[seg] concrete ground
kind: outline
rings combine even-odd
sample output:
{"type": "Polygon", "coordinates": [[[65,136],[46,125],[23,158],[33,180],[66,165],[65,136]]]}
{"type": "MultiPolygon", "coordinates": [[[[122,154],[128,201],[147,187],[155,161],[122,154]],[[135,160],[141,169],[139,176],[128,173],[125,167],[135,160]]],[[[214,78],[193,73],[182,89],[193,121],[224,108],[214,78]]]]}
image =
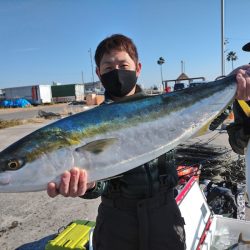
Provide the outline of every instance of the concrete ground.
{"type": "MultiPolygon", "coordinates": [[[[71,198],[57,197],[53,199],[49,197],[45,191],[40,192],[26,193],[14,193],[8,194],[0,192],[0,250],[12,250],[16,249],[23,250],[44,250],[44,248],[49,239],[53,238],[60,228],[67,225],[75,219],[95,220],[100,199],[90,200],[84,200],[80,198],[71,198]]],[[[0,130],[0,151],[15,141],[37,129],[53,121],[53,120],[40,121],[37,123],[27,124],[0,130]]],[[[37,110],[31,109],[22,111],[19,111],[19,117],[25,119],[32,118],[37,112],[37,110]]],[[[59,109],[57,109],[57,112],[64,112],[65,107],[68,108],[67,105],[60,105],[59,109]]],[[[0,119],[3,119],[3,115],[7,115],[8,111],[0,110],[0,119]]],[[[46,112],[55,112],[51,108],[46,112]]],[[[73,107],[75,113],[77,107],[73,107]]],[[[11,112],[17,112],[15,109],[11,112]]]]}
{"type": "MultiPolygon", "coordinates": [[[[92,200],[84,200],[80,198],[71,198],[57,197],[53,199],[48,197],[48,196],[44,190],[43,192],[10,194],[0,193],[0,250],[11,250],[15,249],[24,250],[38,250],[43,249],[48,240],[54,237],[54,234],[57,233],[58,229],[68,224],[75,219],[80,219],[95,220],[100,199],[92,200]]],[[[39,128],[50,122],[45,120],[43,123],[28,124],[0,130],[0,151],[8,145],[34,130],[39,128]]],[[[215,132],[203,136],[191,139],[192,142],[197,141],[208,141],[213,137],[213,144],[225,145],[229,147],[226,133],[220,133],[215,138],[215,132]]],[[[247,211],[247,218],[250,219],[249,208],[247,211]]],[[[1,110],[0,112],[0,120],[1,118],[1,110]]]]}

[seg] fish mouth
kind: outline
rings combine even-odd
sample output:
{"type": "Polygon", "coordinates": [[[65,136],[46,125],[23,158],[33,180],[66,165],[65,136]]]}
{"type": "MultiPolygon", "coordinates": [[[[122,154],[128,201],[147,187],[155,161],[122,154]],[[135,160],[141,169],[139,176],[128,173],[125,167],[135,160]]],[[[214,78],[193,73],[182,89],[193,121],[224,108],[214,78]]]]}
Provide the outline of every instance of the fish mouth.
{"type": "Polygon", "coordinates": [[[10,183],[11,179],[11,178],[10,174],[6,173],[1,173],[0,176],[0,186],[3,185],[8,185],[10,183]]]}

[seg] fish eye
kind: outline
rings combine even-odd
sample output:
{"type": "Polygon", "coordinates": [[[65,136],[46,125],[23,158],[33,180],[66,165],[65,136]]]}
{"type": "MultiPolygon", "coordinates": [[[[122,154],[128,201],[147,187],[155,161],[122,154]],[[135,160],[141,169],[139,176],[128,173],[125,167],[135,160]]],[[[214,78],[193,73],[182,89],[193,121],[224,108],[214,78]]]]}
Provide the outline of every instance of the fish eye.
{"type": "Polygon", "coordinates": [[[22,160],[21,158],[19,159],[10,159],[7,163],[7,169],[5,170],[16,170],[20,168],[24,165],[25,162],[23,158],[22,160]]]}
{"type": "Polygon", "coordinates": [[[19,162],[16,160],[12,160],[8,162],[8,166],[10,170],[15,170],[19,168],[20,166],[19,162]]]}

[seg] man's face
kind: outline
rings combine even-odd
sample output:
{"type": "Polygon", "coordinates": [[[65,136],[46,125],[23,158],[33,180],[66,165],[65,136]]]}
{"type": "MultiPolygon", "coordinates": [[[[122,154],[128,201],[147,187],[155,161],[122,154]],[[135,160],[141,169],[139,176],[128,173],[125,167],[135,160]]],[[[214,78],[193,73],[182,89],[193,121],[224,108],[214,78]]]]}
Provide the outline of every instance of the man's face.
{"type": "Polygon", "coordinates": [[[102,58],[100,62],[100,67],[96,69],[96,72],[99,77],[100,77],[100,75],[107,73],[115,69],[120,69],[136,71],[137,78],[139,76],[141,69],[141,64],[139,63],[136,65],[132,58],[131,58],[127,52],[123,51],[112,50],[109,54],[105,53],[102,58]]]}
{"type": "MultiPolygon", "coordinates": [[[[141,64],[139,63],[136,65],[132,58],[131,58],[127,52],[123,51],[112,50],[110,53],[105,53],[102,58],[100,62],[100,67],[98,68],[97,66],[96,71],[96,72],[100,79],[102,75],[116,69],[130,70],[136,72],[136,76],[138,77],[140,73],[141,69],[141,64]]],[[[136,85],[135,84],[133,88],[128,94],[127,92],[126,96],[134,95],[136,89],[136,85]]],[[[111,95],[115,101],[121,98],[111,94],[111,95]]]]}

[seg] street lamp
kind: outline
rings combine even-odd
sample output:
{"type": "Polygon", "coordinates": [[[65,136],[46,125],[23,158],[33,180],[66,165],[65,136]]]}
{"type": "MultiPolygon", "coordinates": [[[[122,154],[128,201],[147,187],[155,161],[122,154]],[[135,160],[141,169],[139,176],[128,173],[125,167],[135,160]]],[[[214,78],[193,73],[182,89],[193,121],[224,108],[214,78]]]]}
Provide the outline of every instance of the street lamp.
{"type": "MultiPolygon", "coordinates": [[[[160,66],[161,74],[161,81],[163,86],[163,79],[162,68],[162,64],[166,63],[165,62],[165,59],[162,57],[160,57],[157,62],[160,66]]],[[[164,86],[163,87],[164,89],[164,86]]]]}
{"type": "Polygon", "coordinates": [[[92,71],[92,81],[94,85],[94,78],[93,65],[92,58],[92,54],[91,47],[88,51],[90,54],[91,67],[92,71]]]}
{"type": "Polygon", "coordinates": [[[224,76],[225,76],[225,57],[224,53],[225,47],[224,30],[224,0],[221,0],[221,75],[224,76]]]}

